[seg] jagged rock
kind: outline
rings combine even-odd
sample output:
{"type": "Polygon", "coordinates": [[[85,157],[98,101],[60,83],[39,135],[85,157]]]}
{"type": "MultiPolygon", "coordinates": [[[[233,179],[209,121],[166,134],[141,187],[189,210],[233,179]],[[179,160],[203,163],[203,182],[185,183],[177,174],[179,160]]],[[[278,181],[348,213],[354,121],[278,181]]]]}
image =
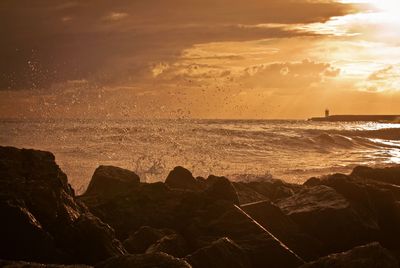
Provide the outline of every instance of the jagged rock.
{"type": "Polygon", "coordinates": [[[321,242],[309,235],[303,232],[295,222],[281,211],[279,207],[273,204],[269,201],[263,201],[242,205],[241,208],[260,224],[304,259],[310,261],[322,256],[323,252],[321,252],[321,242]]]}
{"type": "Polygon", "coordinates": [[[358,247],[343,253],[334,254],[321,258],[316,261],[301,266],[301,268],[398,268],[399,265],[396,259],[391,255],[389,251],[385,249],[377,243],[372,243],[367,245],[358,247]]]}
{"type": "Polygon", "coordinates": [[[252,188],[248,186],[248,183],[240,182],[232,182],[233,185],[237,193],[239,200],[240,205],[245,204],[251,203],[268,200],[270,199],[252,188]]]}
{"type": "Polygon", "coordinates": [[[251,263],[252,267],[296,267],[303,262],[299,258],[264,230],[238,207],[230,203],[224,201],[214,202],[202,202],[195,198],[182,203],[181,211],[190,212],[191,214],[186,214],[186,217],[182,217],[182,226],[184,226],[182,232],[186,239],[191,244],[193,249],[206,247],[214,241],[222,237],[228,237],[240,246],[243,250],[251,263]]]}
{"type": "Polygon", "coordinates": [[[196,191],[204,188],[204,181],[201,179],[197,179],[193,177],[192,173],[188,170],[180,166],[177,166],[170,172],[165,181],[165,184],[172,188],[196,191]]]}
{"type": "Polygon", "coordinates": [[[51,264],[42,264],[29,262],[17,261],[10,261],[0,260],[0,267],[7,268],[91,268],[91,266],[81,265],[69,265],[51,264]]]}
{"type": "Polygon", "coordinates": [[[187,243],[188,253],[208,245],[222,237],[228,237],[237,243],[244,251],[254,267],[297,267],[302,261],[241,212],[234,205],[232,201],[219,200],[208,194],[200,191],[190,191],[171,188],[162,183],[142,184],[135,188],[125,195],[99,203],[93,200],[82,199],[97,216],[115,228],[118,237],[126,239],[129,233],[145,225],[150,225],[156,228],[167,228],[175,230],[182,235],[187,243]]]}
{"type": "Polygon", "coordinates": [[[364,222],[367,223],[374,224],[372,222],[378,226],[378,235],[374,240],[378,240],[383,246],[392,250],[400,250],[400,205],[395,196],[392,189],[388,189],[386,184],[377,184],[372,181],[358,177],[356,178],[341,174],[335,174],[319,178],[315,178],[306,182],[306,185],[326,185],[333,188],[348,200],[351,204],[353,208],[357,210],[358,214],[362,216],[364,222]]]}
{"type": "Polygon", "coordinates": [[[187,253],[187,248],[185,239],[180,235],[175,233],[176,234],[171,234],[163,237],[157,241],[146,250],[146,253],[151,253],[162,252],[166,253],[175,257],[184,257],[187,253]]]}
{"type": "Polygon", "coordinates": [[[104,200],[93,199],[89,196],[81,196],[80,198],[90,209],[95,215],[114,228],[117,237],[122,241],[128,238],[129,234],[137,230],[143,226],[150,226],[161,229],[166,228],[174,229],[175,222],[179,220],[174,217],[174,209],[180,203],[182,198],[185,194],[185,191],[172,190],[163,183],[159,182],[150,184],[142,183],[137,187],[133,188],[130,192],[125,195],[121,195],[112,199],[104,200]]]}
{"type": "Polygon", "coordinates": [[[324,246],[321,252],[329,253],[347,250],[355,246],[373,241],[377,238],[379,229],[376,223],[371,219],[361,217],[351,205],[349,201],[332,188],[324,185],[320,185],[304,189],[288,198],[280,200],[277,204],[285,214],[293,220],[307,233],[322,242],[324,246]]]}
{"type": "Polygon", "coordinates": [[[239,199],[235,189],[232,184],[227,178],[210,175],[207,179],[207,184],[209,185],[205,192],[208,196],[218,200],[223,200],[234,203],[235,204],[239,204],[239,199]]]}
{"type": "Polygon", "coordinates": [[[131,235],[125,240],[123,244],[126,250],[130,253],[134,254],[138,254],[145,253],[148,248],[159,240],[165,236],[169,235],[174,234],[174,231],[167,229],[157,229],[147,226],[143,226],[131,235]]]}
{"type": "Polygon", "coordinates": [[[154,253],[153,254],[127,255],[119,257],[115,257],[98,264],[94,267],[99,268],[116,268],[114,267],[123,268],[148,268],[152,267],[163,268],[192,268],[185,260],[176,258],[164,253],[154,253]]]}
{"type": "Polygon", "coordinates": [[[2,258],[8,259],[23,260],[48,261],[58,261],[63,258],[62,253],[57,250],[53,237],[43,229],[41,225],[33,215],[31,214],[22,201],[14,200],[0,201],[0,213],[1,217],[0,224],[1,250],[0,250],[2,258]]]}
{"type": "Polygon", "coordinates": [[[245,268],[252,267],[248,258],[245,252],[234,242],[228,238],[225,237],[213,242],[210,246],[208,246],[200,249],[191,254],[186,257],[187,261],[191,264],[193,268],[217,268],[221,267],[240,268],[245,268]]]}
{"type": "Polygon", "coordinates": [[[357,178],[374,180],[387,183],[394,184],[400,186],[400,166],[389,167],[385,168],[372,168],[363,166],[359,166],[354,168],[350,176],[353,177],[357,178]]]}
{"type": "Polygon", "coordinates": [[[128,192],[132,187],[136,187],[140,182],[139,176],[132,171],[112,166],[99,166],[95,171],[93,175],[89,185],[84,195],[99,195],[105,198],[109,198],[119,194],[128,192]]]}
{"type": "Polygon", "coordinates": [[[0,239],[0,248],[9,248],[9,250],[0,250],[0,258],[10,258],[27,261],[35,261],[47,263],[83,263],[90,264],[125,253],[123,247],[115,238],[112,229],[99,221],[92,221],[82,225],[80,223],[81,219],[88,216],[94,218],[83,204],[75,199],[74,192],[67,181],[67,177],[56,164],[52,153],[33,150],[19,149],[11,147],[0,147],[0,187],[1,213],[0,230],[6,239],[0,239]],[[94,244],[89,242],[92,234],[86,230],[96,230],[96,236],[103,237],[94,244]],[[79,238],[86,244],[71,243],[71,238],[76,237],[75,233],[79,233],[79,238]],[[45,255],[42,251],[49,251],[45,255]]]}
{"type": "Polygon", "coordinates": [[[247,181],[242,181],[234,182],[233,184],[239,196],[241,204],[267,200],[274,201],[291,196],[292,195],[301,188],[299,185],[291,184],[282,181],[278,179],[268,178],[253,177],[246,180],[247,181]]]}

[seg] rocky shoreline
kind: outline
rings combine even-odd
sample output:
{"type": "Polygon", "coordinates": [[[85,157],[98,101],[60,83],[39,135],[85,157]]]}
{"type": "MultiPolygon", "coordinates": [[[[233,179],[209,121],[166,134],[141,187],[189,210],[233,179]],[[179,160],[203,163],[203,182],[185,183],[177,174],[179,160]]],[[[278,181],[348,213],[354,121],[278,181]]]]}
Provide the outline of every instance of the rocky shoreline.
{"type": "Polygon", "coordinates": [[[310,179],[302,185],[291,184],[275,179],[270,179],[248,182],[232,182],[226,178],[211,175],[207,178],[194,177],[190,171],[182,167],[177,167],[171,171],[164,183],[142,183],[134,172],[111,166],[101,166],[96,169],[86,192],[81,196],[76,196],[65,175],[56,163],[54,155],[48,152],[0,146],[0,267],[127,267],[233,267],[399,267],[400,253],[400,166],[381,169],[357,166],[350,175],[334,174],[310,179]]]}

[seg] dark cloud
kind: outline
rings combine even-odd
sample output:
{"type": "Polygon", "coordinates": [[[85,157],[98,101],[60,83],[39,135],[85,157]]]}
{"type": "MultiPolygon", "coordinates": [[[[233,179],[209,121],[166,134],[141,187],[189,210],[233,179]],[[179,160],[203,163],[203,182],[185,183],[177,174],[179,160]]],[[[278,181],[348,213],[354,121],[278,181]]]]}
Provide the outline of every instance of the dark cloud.
{"type": "Polygon", "coordinates": [[[356,7],[331,1],[285,0],[239,0],[235,1],[221,0],[172,0],[168,1],[160,0],[115,1],[95,0],[80,1],[20,0],[2,0],[0,4],[0,56],[2,60],[0,64],[0,89],[15,88],[41,88],[56,82],[81,79],[87,79],[100,84],[108,84],[131,81],[139,81],[151,75],[149,67],[161,61],[172,61],[178,57],[183,49],[198,43],[225,41],[238,41],[296,36],[310,34],[277,26],[271,27],[243,27],[243,25],[252,25],[278,23],[285,24],[323,22],[333,17],[356,12],[356,7]]]}

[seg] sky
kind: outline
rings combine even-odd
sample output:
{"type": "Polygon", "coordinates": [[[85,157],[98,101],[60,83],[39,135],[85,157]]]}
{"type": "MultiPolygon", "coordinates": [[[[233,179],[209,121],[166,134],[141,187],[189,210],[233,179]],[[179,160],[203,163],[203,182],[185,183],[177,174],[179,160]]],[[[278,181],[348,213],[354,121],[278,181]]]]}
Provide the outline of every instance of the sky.
{"type": "Polygon", "coordinates": [[[332,114],[400,114],[400,5],[397,0],[159,0],[87,0],[83,1],[65,0],[1,0],[0,8],[0,118],[219,118],[252,119],[303,119],[324,114],[326,108],[330,109],[332,114]]]}

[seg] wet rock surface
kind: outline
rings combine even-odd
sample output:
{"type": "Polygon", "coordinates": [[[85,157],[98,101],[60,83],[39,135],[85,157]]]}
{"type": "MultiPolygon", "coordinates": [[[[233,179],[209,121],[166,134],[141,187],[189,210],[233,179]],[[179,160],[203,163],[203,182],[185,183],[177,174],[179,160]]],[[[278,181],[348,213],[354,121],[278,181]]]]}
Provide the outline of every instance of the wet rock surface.
{"type": "Polygon", "coordinates": [[[51,263],[85,263],[92,264],[110,257],[120,255],[124,253],[123,247],[115,237],[112,229],[91,214],[83,204],[76,200],[74,192],[67,181],[67,177],[56,164],[54,156],[48,152],[11,148],[13,147],[0,147],[0,211],[1,215],[0,226],[0,258],[51,263]]]}
{"type": "Polygon", "coordinates": [[[96,265],[95,268],[147,268],[153,267],[156,268],[189,268],[191,267],[185,260],[173,257],[167,254],[163,253],[155,253],[151,254],[128,255],[112,258],[96,265]]]}
{"type": "Polygon", "coordinates": [[[205,267],[214,268],[221,267],[240,268],[244,268],[251,267],[250,261],[245,253],[242,248],[238,246],[235,242],[226,237],[225,237],[213,242],[209,245],[194,252],[186,257],[187,261],[195,268],[201,268],[205,267]]]}
{"type": "Polygon", "coordinates": [[[132,188],[136,186],[140,183],[140,179],[138,175],[131,171],[117,167],[109,166],[99,166],[95,171],[93,175],[89,185],[84,195],[98,195],[104,198],[111,198],[115,196],[115,195],[127,193],[132,188]]]}
{"type": "Polygon", "coordinates": [[[303,185],[288,184],[275,179],[260,181],[230,182],[226,177],[210,176],[206,179],[196,178],[186,168],[178,167],[171,171],[165,183],[141,183],[139,177],[131,171],[109,166],[101,166],[96,170],[86,194],[76,197],[64,174],[56,164],[53,154],[46,152],[5,147],[0,147],[0,236],[0,259],[12,260],[0,262],[1,267],[60,267],[67,264],[87,264],[98,267],[300,267],[397,267],[400,249],[400,192],[396,179],[400,174],[398,167],[387,169],[356,168],[351,175],[336,174],[310,179],[303,185]]]}
{"type": "Polygon", "coordinates": [[[325,257],[321,258],[316,261],[301,266],[301,268],[320,268],[324,267],[337,268],[378,268],[382,267],[389,268],[398,268],[398,261],[393,257],[389,251],[385,249],[377,243],[372,243],[367,245],[358,247],[355,248],[346,252],[336,254],[332,254],[325,257]]]}

